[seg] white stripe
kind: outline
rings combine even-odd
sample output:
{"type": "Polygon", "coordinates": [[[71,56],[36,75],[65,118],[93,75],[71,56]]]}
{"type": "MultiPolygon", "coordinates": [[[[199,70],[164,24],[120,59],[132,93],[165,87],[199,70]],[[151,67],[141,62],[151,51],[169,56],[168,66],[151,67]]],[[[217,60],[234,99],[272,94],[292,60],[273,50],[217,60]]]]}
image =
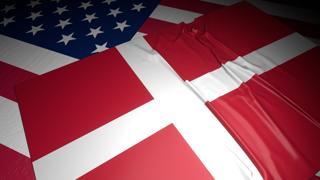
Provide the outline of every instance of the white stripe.
{"type": "Polygon", "coordinates": [[[320,13],[314,11],[296,7],[291,6],[277,3],[260,0],[246,0],[250,3],[266,13],[270,15],[278,16],[280,17],[292,19],[311,23],[320,24],[320,13]]]}
{"type": "Polygon", "coordinates": [[[239,2],[241,2],[241,0],[201,0],[201,1],[217,4],[227,6],[235,4],[239,2]]]}
{"type": "Polygon", "coordinates": [[[177,24],[182,22],[189,23],[193,21],[196,18],[200,16],[201,16],[201,14],[185,10],[174,8],[162,5],[158,5],[149,17],[156,19],[173,23],[177,24]]]}
{"type": "Polygon", "coordinates": [[[25,136],[21,119],[19,110],[18,105],[17,103],[10,100],[1,96],[0,97],[0,143],[28,157],[30,157],[25,136]]]}
{"type": "Polygon", "coordinates": [[[297,56],[311,49],[317,45],[297,33],[293,33],[289,35],[259,49],[254,51],[243,57],[238,57],[236,60],[228,62],[220,68],[199,77],[191,81],[191,82],[201,93],[204,99],[208,101],[212,101],[225,94],[239,87],[242,83],[247,81],[255,74],[261,74],[269,70],[292,59],[297,56]]]}
{"type": "Polygon", "coordinates": [[[213,115],[197,97],[184,85],[183,81],[168,68],[166,62],[154,51],[150,47],[145,40],[142,38],[118,46],[117,49],[153,96],[154,100],[126,114],[43,157],[33,163],[37,179],[74,179],[86,173],[101,164],[117,155],[164,127],[173,122],[198,156],[216,179],[262,179],[260,175],[252,163],[239,146],[213,115]]]}
{"type": "Polygon", "coordinates": [[[76,59],[59,53],[30,44],[22,41],[5,36],[0,34],[0,61],[2,61],[12,65],[26,70],[32,72],[36,74],[42,74],[58,68],[66,65],[75,61],[76,59]]]}
{"type": "Polygon", "coordinates": [[[230,73],[229,73],[231,70],[228,71],[227,66],[224,66],[227,68],[220,68],[214,71],[205,74],[191,81],[192,85],[196,88],[197,88],[199,92],[203,95],[201,95],[203,99],[208,100],[213,100],[239,87],[241,83],[235,79],[233,78],[237,76],[230,75],[230,73]]]}
{"type": "Polygon", "coordinates": [[[131,40],[142,37],[148,34],[145,33],[139,32],[138,32],[132,37],[132,39],[131,40]]]}
{"type": "Polygon", "coordinates": [[[197,155],[215,179],[263,179],[258,171],[240,147],[215,117],[207,108],[203,103],[184,83],[182,79],[174,72],[163,58],[149,46],[145,40],[141,38],[116,47],[146,87],[151,93],[155,99],[162,103],[161,109],[174,124],[197,155]]]}
{"type": "Polygon", "coordinates": [[[272,43],[252,52],[247,55],[243,57],[246,61],[253,66],[247,67],[257,74],[260,74],[269,70],[292,59],[297,56],[307,51],[316,46],[316,44],[297,33],[293,33],[272,43]],[[258,72],[261,71],[263,72],[258,72]]]}
{"type": "Polygon", "coordinates": [[[202,94],[201,95],[202,92],[197,89],[190,81],[186,80],[185,82],[187,87],[188,86],[197,96],[198,94],[198,96],[201,100],[205,102],[206,100],[205,96],[202,94]]]}

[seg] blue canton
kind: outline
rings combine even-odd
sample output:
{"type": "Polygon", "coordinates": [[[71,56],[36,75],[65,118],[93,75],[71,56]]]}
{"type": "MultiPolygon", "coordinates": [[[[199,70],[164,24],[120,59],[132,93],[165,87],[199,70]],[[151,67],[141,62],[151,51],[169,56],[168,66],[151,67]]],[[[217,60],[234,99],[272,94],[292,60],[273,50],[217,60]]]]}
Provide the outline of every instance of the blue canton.
{"type": "Polygon", "coordinates": [[[17,39],[79,59],[83,58],[93,53],[99,52],[127,41],[132,38],[152,12],[159,2],[159,0],[88,0],[83,1],[71,0],[27,0],[29,1],[22,0],[18,1],[2,1],[0,8],[0,33],[13,38],[17,39]]]}

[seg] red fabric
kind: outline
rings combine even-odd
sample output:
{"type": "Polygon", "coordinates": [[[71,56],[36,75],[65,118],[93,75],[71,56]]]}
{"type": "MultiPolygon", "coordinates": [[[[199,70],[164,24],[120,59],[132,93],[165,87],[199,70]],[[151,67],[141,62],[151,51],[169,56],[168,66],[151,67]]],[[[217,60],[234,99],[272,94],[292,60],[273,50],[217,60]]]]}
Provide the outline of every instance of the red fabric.
{"type": "Polygon", "coordinates": [[[202,21],[206,29],[214,38],[218,40],[238,55],[243,56],[274,41],[286,36],[294,32],[294,31],[281,23],[276,19],[270,16],[269,16],[247,3],[238,3],[238,4],[207,14],[197,20],[202,21]]]}
{"type": "Polygon", "coordinates": [[[316,176],[311,177],[310,180],[320,180],[320,177],[315,175],[316,176]]]}
{"type": "Polygon", "coordinates": [[[303,109],[290,101],[260,77],[256,76],[235,90],[207,104],[212,111],[241,145],[256,165],[265,179],[307,179],[313,176],[320,168],[320,145],[319,141],[320,137],[320,130],[319,121],[313,117],[306,114],[303,109]]]}
{"type": "Polygon", "coordinates": [[[320,104],[320,84],[318,80],[319,72],[320,47],[316,47],[277,67],[259,76],[257,76],[232,92],[208,104],[210,108],[218,117],[244,148],[259,168],[261,172],[266,179],[308,179],[314,175],[320,168],[320,114],[319,110],[320,104]]]}
{"type": "Polygon", "coordinates": [[[301,107],[310,116],[314,117],[314,119],[320,123],[320,113],[319,109],[320,105],[320,80],[319,82],[320,73],[319,69],[320,65],[320,47],[318,46],[302,54],[279,66],[261,75],[261,78],[268,82],[271,85],[279,92],[284,95],[293,102],[301,107]]]}
{"type": "Polygon", "coordinates": [[[185,10],[199,13],[203,14],[211,12],[224,6],[221,5],[212,3],[199,0],[188,0],[187,2],[184,0],[161,0],[160,3],[162,5],[185,10]]]}
{"type": "Polygon", "coordinates": [[[196,21],[190,24],[182,24],[170,27],[156,34],[152,34],[146,37],[147,41],[160,53],[184,80],[192,80],[206,73],[219,68],[221,64],[234,59],[238,56],[242,56],[264,46],[293,32],[293,31],[280,23],[275,19],[259,11],[247,3],[240,3],[235,5],[212,12],[196,19],[196,21]],[[270,34],[270,29],[276,29],[278,30],[270,34]]]}
{"type": "Polygon", "coordinates": [[[166,60],[184,80],[192,80],[203,74],[211,71],[220,67],[220,63],[215,62],[218,60],[212,55],[211,50],[206,47],[200,39],[204,39],[197,33],[193,32],[191,25],[181,24],[168,29],[168,33],[164,33],[160,35],[147,36],[147,41],[152,44],[155,49],[159,51],[166,60]],[[213,59],[217,60],[212,62],[212,58],[213,59]]]}
{"type": "Polygon", "coordinates": [[[38,76],[37,75],[27,71],[11,65],[0,61],[0,96],[6,97],[7,98],[13,101],[16,101],[16,97],[14,91],[14,87],[15,85],[24,81],[32,78],[36,76],[38,76]]]}
{"type": "Polygon", "coordinates": [[[9,180],[17,180],[21,179],[28,180],[35,180],[35,176],[30,158],[27,157],[5,146],[1,144],[0,145],[0,179],[9,180]]]}
{"type": "MultiPolygon", "coordinates": [[[[258,168],[264,179],[310,179],[320,168],[320,140],[319,109],[320,105],[318,73],[319,65],[319,48],[315,48],[260,76],[256,76],[235,90],[207,104],[208,106],[240,144],[258,168]]],[[[220,67],[224,63],[234,59],[238,56],[243,56],[294,32],[271,17],[263,13],[246,3],[241,3],[215,11],[197,19],[193,24],[181,24],[163,31],[161,35],[148,37],[148,41],[168,62],[184,80],[192,80],[220,67]]]]}
{"type": "Polygon", "coordinates": [[[152,97],[116,49],[111,49],[105,52],[96,54],[85,59],[43,75],[39,78],[24,82],[16,87],[16,91],[28,144],[30,149],[31,157],[33,161],[66,144],[113,120],[118,117],[138,107],[151,100],[152,97]]]}
{"type": "Polygon", "coordinates": [[[143,24],[139,30],[139,32],[150,34],[152,33],[156,33],[160,30],[164,28],[170,27],[174,25],[173,23],[168,22],[155,19],[151,18],[148,18],[143,24]]]}
{"type": "Polygon", "coordinates": [[[95,179],[130,180],[173,180],[211,180],[213,178],[179,133],[173,125],[170,125],[117,156],[81,177],[79,179],[95,179]]]}

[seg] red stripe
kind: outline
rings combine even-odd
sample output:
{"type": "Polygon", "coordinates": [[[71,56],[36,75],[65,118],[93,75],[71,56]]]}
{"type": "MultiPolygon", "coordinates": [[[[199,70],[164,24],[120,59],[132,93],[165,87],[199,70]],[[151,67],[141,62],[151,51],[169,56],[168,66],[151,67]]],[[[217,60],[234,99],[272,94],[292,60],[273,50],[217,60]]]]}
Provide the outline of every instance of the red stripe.
{"type": "Polygon", "coordinates": [[[79,179],[101,179],[124,180],[130,179],[131,180],[140,180],[144,179],[153,180],[209,180],[213,178],[179,133],[173,125],[170,125],[129,149],[81,177],[79,179]]]}
{"type": "Polygon", "coordinates": [[[187,0],[189,1],[181,0],[161,0],[160,4],[163,5],[175,8],[186,10],[199,13],[204,14],[211,12],[224,6],[216,4],[215,4],[202,1],[198,0],[187,0]]]}
{"type": "Polygon", "coordinates": [[[155,34],[160,30],[166,29],[174,25],[174,23],[172,23],[155,19],[151,18],[148,18],[144,23],[140,29],[139,28],[139,32],[142,32],[148,34],[155,34]]]}
{"type": "Polygon", "coordinates": [[[10,180],[26,179],[27,180],[35,180],[35,176],[30,158],[27,157],[5,146],[1,144],[0,145],[0,161],[1,159],[0,166],[0,175],[1,179],[10,180]]]}
{"type": "Polygon", "coordinates": [[[110,49],[107,51],[90,56],[85,59],[55,70],[34,79],[18,85],[16,91],[25,131],[31,155],[33,161],[62,146],[82,136],[103,125],[151,100],[152,97],[116,49],[110,49]]]}
{"type": "Polygon", "coordinates": [[[0,61],[0,85],[1,83],[0,90],[0,96],[6,97],[7,98],[13,101],[16,101],[16,97],[14,91],[14,86],[19,83],[32,78],[36,76],[36,74],[34,74],[25,70],[19,68],[5,63],[0,61]]]}
{"type": "Polygon", "coordinates": [[[236,53],[241,56],[245,55],[274,41],[286,36],[294,31],[290,29],[284,25],[274,18],[269,16],[247,3],[240,3],[214,12],[203,16],[203,20],[206,26],[207,31],[211,33],[215,38],[227,46],[236,53]],[[269,30],[277,30],[272,32],[272,34],[269,30]]]}

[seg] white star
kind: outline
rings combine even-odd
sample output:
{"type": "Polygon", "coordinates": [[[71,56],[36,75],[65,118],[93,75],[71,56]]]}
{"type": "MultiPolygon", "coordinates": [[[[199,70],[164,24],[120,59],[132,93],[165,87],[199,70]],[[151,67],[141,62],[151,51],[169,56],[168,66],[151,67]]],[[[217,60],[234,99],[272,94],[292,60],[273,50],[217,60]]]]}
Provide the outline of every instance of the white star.
{"type": "Polygon", "coordinates": [[[34,36],[37,32],[45,30],[42,28],[43,24],[42,24],[38,26],[33,26],[32,25],[31,30],[30,30],[25,33],[32,33],[33,35],[34,36]]]}
{"type": "Polygon", "coordinates": [[[116,22],[117,26],[112,29],[120,29],[121,33],[124,29],[125,28],[131,26],[125,23],[127,23],[126,19],[125,21],[121,22],[123,23],[116,22]]]}
{"type": "Polygon", "coordinates": [[[66,46],[69,42],[69,41],[77,39],[73,37],[72,37],[74,33],[70,33],[72,34],[66,35],[62,34],[62,39],[57,42],[58,43],[63,42],[66,46]]]}
{"type": "Polygon", "coordinates": [[[33,12],[30,13],[32,14],[25,19],[32,19],[33,22],[36,18],[43,16],[42,14],[41,16],[41,11],[35,13],[33,12]]]}
{"type": "Polygon", "coordinates": [[[117,1],[115,0],[105,0],[101,2],[103,3],[107,3],[109,5],[113,2],[117,1]]]}
{"type": "Polygon", "coordinates": [[[68,7],[66,6],[63,7],[59,8],[61,7],[57,7],[56,11],[52,12],[54,13],[58,13],[60,16],[63,12],[70,11],[66,8],[68,7]]]}
{"type": "Polygon", "coordinates": [[[123,12],[119,10],[119,8],[116,9],[110,9],[110,14],[109,12],[108,17],[109,15],[113,15],[115,17],[119,14],[123,12]]]}
{"type": "Polygon", "coordinates": [[[89,21],[87,22],[91,23],[91,21],[98,18],[98,17],[95,16],[96,13],[94,13],[90,15],[86,14],[85,16],[87,16],[81,21],[89,21]]]}
{"type": "Polygon", "coordinates": [[[14,10],[15,9],[15,5],[13,4],[11,5],[7,5],[2,9],[0,10],[3,11],[6,13],[10,11],[10,10],[14,10]]]}
{"type": "Polygon", "coordinates": [[[6,26],[10,23],[12,23],[16,21],[12,19],[14,19],[14,15],[13,17],[7,18],[3,18],[3,22],[2,20],[0,23],[1,24],[5,27],[6,26]]]}
{"type": "Polygon", "coordinates": [[[81,2],[81,5],[77,8],[83,8],[85,11],[88,7],[93,6],[89,0],[88,2],[84,3],[85,2],[81,2]]]}
{"type": "Polygon", "coordinates": [[[101,52],[108,49],[108,47],[106,47],[107,43],[108,42],[105,43],[101,45],[95,44],[96,48],[94,51],[91,52],[94,53],[101,52]]]}
{"type": "Polygon", "coordinates": [[[42,3],[40,3],[40,0],[31,0],[29,4],[27,5],[29,6],[33,7],[32,8],[42,3]]]}
{"type": "Polygon", "coordinates": [[[139,12],[142,10],[140,9],[147,8],[141,4],[144,4],[142,3],[138,4],[133,4],[133,8],[130,10],[137,10],[139,12]]]}
{"type": "Polygon", "coordinates": [[[62,29],[66,28],[64,27],[71,24],[73,24],[69,22],[70,18],[69,19],[63,20],[59,20],[59,23],[54,27],[61,27],[61,29],[62,29]]]}
{"type": "Polygon", "coordinates": [[[89,36],[92,35],[95,39],[97,36],[97,35],[102,33],[105,32],[100,30],[101,28],[101,26],[97,27],[99,28],[93,29],[95,28],[90,28],[90,33],[89,33],[85,36],[89,36]]]}

